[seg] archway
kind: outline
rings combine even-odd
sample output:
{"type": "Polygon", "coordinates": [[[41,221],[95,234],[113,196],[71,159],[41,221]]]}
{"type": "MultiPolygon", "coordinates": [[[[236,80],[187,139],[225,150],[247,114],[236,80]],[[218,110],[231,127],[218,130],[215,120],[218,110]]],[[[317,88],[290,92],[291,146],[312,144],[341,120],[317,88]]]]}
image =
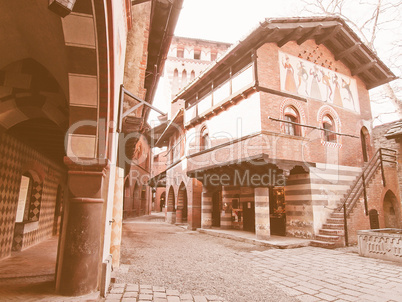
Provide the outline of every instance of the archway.
{"type": "Polygon", "coordinates": [[[360,133],[362,149],[363,158],[364,162],[368,162],[369,158],[369,154],[371,146],[370,143],[370,135],[366,127],[362,127],[360,133]]]}
{"type": "Polygon", "coordinates": [[[160,208],[160,212],[162,212],[164,207],[165,207],[166,197],[166,193],[165,191],[161,194],[160,198],[160,202],[159,204],[160,208]]]}
{"type": "Polygon", "coordinates": [[[390,190],[388,190],[385,195],[384,198],[383,204],[384,218],[384,224],[385,228],[397,228],[399,227],[398,222],[398,216],[400,210],[398,207],[398,201],[394,193],[390,190]]]}
{"type": "Polygon", "coordinates": [[[175,200],[175,196],[173,188],[173,186],[172,185],[169,189],[168,193],[167,208],[167,222],[173,224],[176,222],[176,215],[175,200]]]}
{"type": "Polygon", "coordinates": [[[132,205],[133,201],[133,199],[131,195],[130,182],[129,178],[127,178],[124,185],[123,205],[123,219],[127,218],[133,207],[132,205]]]}
{"type": "Polygon", "coordinates": [[[183,223],[187,222],[188,208],[187,195],[187,191],[185,186],[183,182],[182,182],[179,188],[178,195],[177,207],[176,216],[176,222],[179,223],[183,223]]]}
{"type": "Polygon", "coordinates": [[[133,195],[132,212],[130,216],[133,217],[139,216],[140,215],[141,199],[141,188],[136,181],[134,188],[133,195]]]}

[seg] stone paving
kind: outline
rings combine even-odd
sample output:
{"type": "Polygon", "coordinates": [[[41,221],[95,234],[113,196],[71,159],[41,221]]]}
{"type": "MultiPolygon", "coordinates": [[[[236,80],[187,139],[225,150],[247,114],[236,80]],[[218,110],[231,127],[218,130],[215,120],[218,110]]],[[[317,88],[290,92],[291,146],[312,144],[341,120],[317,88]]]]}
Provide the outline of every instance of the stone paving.
{"type": "Polygon", "coordinates": [[[225,301],[224,299],[217,296],[212,295],[206,296],[194,296],[190,294],[181,294],[176,290],[167,289],[164,287],[160,287],[148,285],[124,284],[114,284],[110,292],[107,296],[105,300],[107,302],[121,301],[122,302],[151,302],[149,301],[158,302],[218,302],[225,301]]]}
{"type": "Polygon", "coordinates": [[[252,261],[256,274],[274,284],[290,296],[294,297],[301,301],[402,301],[402,264],[369,258],[360,257],[357,253],[346,252],[342,249],[330,250],[312,247],[305,247],[300,249],[283,250],[273,249],[262,251],[253,251],[249,253],[242,253],[243,257],[252,261]]]}

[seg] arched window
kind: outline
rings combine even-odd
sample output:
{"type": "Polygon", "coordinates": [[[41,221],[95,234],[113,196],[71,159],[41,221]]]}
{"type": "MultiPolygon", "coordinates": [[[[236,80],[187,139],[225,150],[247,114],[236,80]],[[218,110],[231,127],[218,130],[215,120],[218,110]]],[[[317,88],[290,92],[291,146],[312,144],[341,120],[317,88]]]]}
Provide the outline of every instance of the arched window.
{"type": "Polygon", "coordinates": [[[290,123],[285,123],[285,133],[289,135],[297,136],[301,136],[300,126],[292,123],[300,123],[300,119],[298,111],[292,106],[289,106],[284,109],[284,120],[290,123]]]}
{"type": "Polygon", "coordinates": [[[194,80],[195,76],[195,72],[196,71],[192,70],[190,76],[190,81],[194,80]]]}
{"type": "Polygon", "coordinates": [[[200,151],[208,149],[210,147],[209,144],[210,140],[209,139],[209,133],[207,128],[205,127],[203,127],[200,133],[200,151]]]}
{"type": "Polygon", "coordinates": [[[187,71],[184,69],[182,72],[182,88],[186,86],[187,84],[187,71]]]}
{"type": "Polygon", "coordinates": [[[328,114],[323,117],[323,124],[322,126],[324,130],[324,141],[331,142],[337,142],[337,137],[335,133],[332,132],[336,132],[336,128],[334,120],[329,114],[328,114]]]}

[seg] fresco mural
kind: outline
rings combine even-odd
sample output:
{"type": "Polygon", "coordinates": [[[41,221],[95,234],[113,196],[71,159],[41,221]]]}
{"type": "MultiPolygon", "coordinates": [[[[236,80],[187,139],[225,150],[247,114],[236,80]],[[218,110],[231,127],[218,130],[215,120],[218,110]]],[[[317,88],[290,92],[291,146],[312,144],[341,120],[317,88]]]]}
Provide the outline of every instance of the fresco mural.
{"type": "Polygon", "coordinates": [[[279,59],[281,83],[281,90],[295,94],[304,97],[312,98],[351,110],[360,114],[356,80],[352,78],[318,65],[311,62],[279,51],[279,59]]]}

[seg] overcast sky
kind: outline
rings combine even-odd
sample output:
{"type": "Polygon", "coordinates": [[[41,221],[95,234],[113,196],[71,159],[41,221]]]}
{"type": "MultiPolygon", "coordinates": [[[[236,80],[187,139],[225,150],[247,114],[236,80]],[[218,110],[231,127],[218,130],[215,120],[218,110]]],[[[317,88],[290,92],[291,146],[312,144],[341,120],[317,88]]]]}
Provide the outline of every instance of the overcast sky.
{"type": "MultiPolygon", "coordinates": [[[[184,0],[183,4],[175,32],[176,36],[196,38],[224,42],[235,43],[239,40],[247,35],[258,26],[258,23],[269,17],[294,17],[299,16],[303,6],[299,0],[196,0],[184,0]]],[[[346,12],[350,13],[352,18],[367,18],[367,12],[360,6],[356,0],[352,0],[349,2],[351,6],[346,12]]],[[[163,100],[162,90],[160,89],[153,104],[166,113],[168,109],[168,102],[163,100]]],[[[393,111],[393,107],[386,107],[382,104],[373,108],[373,111],[393,111]]],[[[387,38],[391,41],[398,37],[392,36],[385,37],[383,33],[379,33],[379,38],[387,38]]],[[[387,61],[384,54],[379,48],[379,55],[383,61],[387,61]]],[[[157,115],[152,111],[149,118],[155,120],[157,115]]],[[[162,77],[159,84],[163,85],[164,80],[162,77]]],[[[386,45],[388,41],[386,41],[380,45],[386,45]]],[[[392,116],[387,116],[393,120],[392,116]]]]}

